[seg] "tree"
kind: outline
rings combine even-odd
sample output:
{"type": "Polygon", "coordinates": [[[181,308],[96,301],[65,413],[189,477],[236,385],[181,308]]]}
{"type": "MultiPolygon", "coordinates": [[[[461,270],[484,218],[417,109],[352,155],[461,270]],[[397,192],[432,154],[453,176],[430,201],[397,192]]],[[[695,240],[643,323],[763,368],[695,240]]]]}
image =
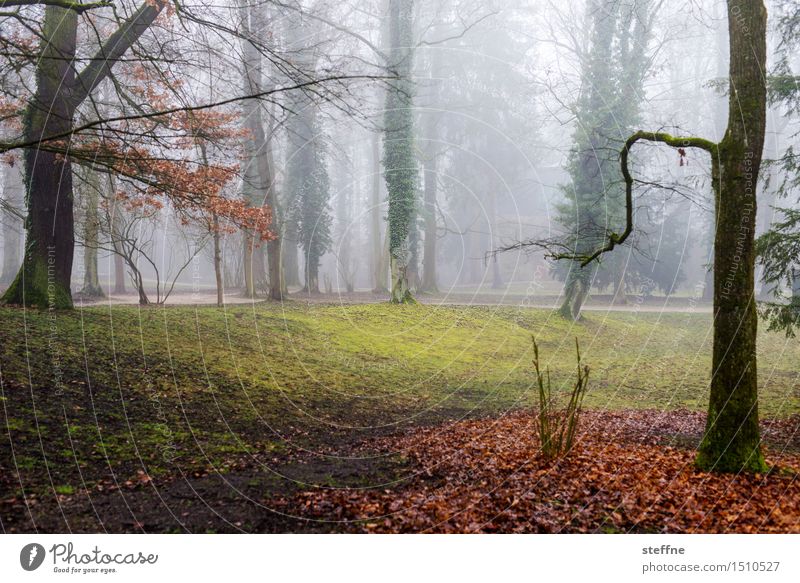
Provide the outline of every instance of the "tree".
{"type": "Polygon", "coordinates": [[[78,14],[89,7],[76,3],[68,8],[52,4],[46,6],[41,34],[40,55],[36,68],[36,89],[25,111],[25,141],[36,145],[25,149],[25,176],[27,209],[25,256],[18,275],[2,298],[5,303],[57,308],[72,308],[72,300],[70,288],[74,243],[74,226],[71,158],[38,143],[44,138],[68,134],[72,130],[76,110],[92,91],[109,73],[115,62],[130,48],[161,12],[166,0],[150,0],[143,3],[102,45],[97,53],[79,73],[74,68],[77,44],[78,14]]]}
{"type": "MultiPolygon", "coordinates": [[[[137,184],[138,196],[167,198],[178,214],[217,212],[220,219],[261,227],[268,212],[220,198],[219,189],[227,180],[232,160],[203,169],[196,155],[188,155],[181,142],[192,139],[191,113],[227,111],[232,104],[249,100],[277,103],[275,94],[295,90],[332,100],[337,96],[323,88],[327,80],[343,88],[346,76],[326,67],[324,79],[301,71],[274,47],[271,34],[260,40],[241,27],[236,5],[189,5],[161,0],[144,0],[137,9],[133,0],[89,3],[52,1],[2,0],[3,7],[17,7],[0,15],[4,32],[0,36],[3,82],[0,92],[0,122],[4,139],[10,126],[20,127],[14,139],[0,141],[0,153],[23,149],[26,160],[27,240],[25,262],[4,297],[6,303],[59,307],[72,306],[70,286],[75,226],[73,214],[72,163],[77,163],[137,184]],[[244,94],[234,83],[240,57],[223,49],[244,38],[278,70],[286,84],[244,94]],[[107,78],[115,100],[93,92],[107,78]],[[35,86],[30,96],[14,89],[7,76],[18,77],[20,88],[35,86]],[[230,64],[209,74],[209,60],[230,64]],[[15,115],[21,103],[26,104],[24,116],[15,115]],[[120,79],[120,71],[126,72],[128,79],[120,79]],[[97,103],[108,98],[112,103],[97,103]]],[[[268,156],[259,156],[259,186],[274,185],[260,170],[268,156]]],[[[303,7],[287,6],[286,10],[302,15],[303,7]]],[[[353,75],[361,79],[375,75],[353,75]]],[[[280,284],[280,276],[269,279],[280,284]]],[[[271,254],[279,261],[281,253],[271,254]]]]}
{"type": "Polygon", "coordinates": [[[97,172],[90,170],[84,172],[82,193],[84,205],[83,228],[84,256],[84,282],[80,294],[87,298],[101,298],[105,296],[99,281],[98,264],[98,240],[100,225],[99,203],[100,199],[100,177],[97,172]]]}
{"type": "Polygon", "coordinates": [[[18,273],[21,262],[21,239],[23,232],[24,202],[24,189],[23,178],[20,166],[15,160],[13,164],[7,164],[3,171],[3,190],[2,209],[3,247],[3,264],[0,276],[0,283],[7,284],[11,283],[18,273]]]}
{"type": "MultiPolygon", "coordinates": [[[[615,153],[627,133],[631,131],[638,118],[643,83],[649,67],[648,52],[653,20],[660,3],[650,0],[627,4],[611,0],[591,0],[587,5],[587,16],[591,24],[588,49],[580,60],[583,84],[575,108],[577,124],[569,164],[570,183],[564,188],[566,200],[559,208],[558,221],[573,237],[579,254],[595,248],[603,239],[608,222],[621,219],[624,213],[622,187],[616,176],[615,153]]],[[[593,282],[613,285],[615,302],[625,303],[625,273],[628,266],[624,256],[615,254],[601,268],[581,269],[579,262],[573,263],[565,274],[564,300],[559,311],[564,318],[577,319],[593,282]]]]}
{"type": "MultiPolygon", "coordinates": [[[[784,176],[778,185],[776,196],[783,199],[794,198],[794,206],[788,206],[784,203],[774,206],[778,219],[756,241],[759,262],[763,269],[762,277],[766,287],[772,287],[774,298],[760,304],[761,315],[767,320],[769,329],[775,331],[784,331],[788,337],[794,337],[800,322],[800,211],[797,207],[798,200],[796,190],[800,183],[800,157],[793,143],[775,162],[773,168],[779,168],[784,176]],[[781,287],[787,287],[788,295],[781,287]]],[[[778,61],[769,80],[770,99],[773,104],[782,106],[785,110],[785,122],[797,117],[800,112],[800,88],[794,69],[797,65],[793,61],[800,42],[800,7],[794,2],[783,0],[777,6],[777,25],[780,41],[778,47],[778,61]]],[[[796,139],[800,134],[794,132],[791,137],[796,139]]]]}
{"type": "Polygon", "coordinates": [[[329,210],[329,180],[325,160],[324,147],[313,105],[306,105],[292,120],[290,124],[297,140],[295,149],[287,164],[287,189],[293,198],[293,216],[305,261],[304,291],[311,293],[320,293],[319,282],[319,269],[322,256],[330,248],[332,219],[329,210]]]}
{"type": "MultiPolygon", "coordinates": [[[[268,207],[272,210],[274,219],[278,211],[278,198],[273,173],[272,145],[265,132],[260,102],[256,99],[243,100],[243,122],[247,130],[246,142],[247,162],[243,180],[243,189],[250,204],[268,207]]],[[[267,34],[263,9],[254,5],[246,6],[240,0],[239,7],[241,20],[243,57],[242,62],[245,94],[253,95],[263,91],[262,58],[254,40],[267,34]]],[[[280,228],[273,229],[273,236],[266,244],[268,268],[267,281],[269,299],[282,300],[286,292],[286,284],[283,276],[280,228]]],[[[257,234],[247,233],[244,240],[245,295],[253,298],[256,294],[256,282],[263,278],[264,255],[257,234]]]]}
{"type": "Polygon", "coordinates": [[[170,254],[168,264],[161,267],[155,255],[155,243],[157,231],[165,232],[165,246],[168,218],[163,215],[160,204],[142,204],[137,198],[128,198],[122,191],[111,194],[121,204],[113,205],[107,199],[101,207],[101,212],[105,214],[103,223],[112,227],[98,243],[100,249],[118,254],[124,260],[139,298],[139,305],[148,305],[153,301],[145,288],[145,268],[149,269],[155,282],[154,296],[156,304],[164,304],[172,293],[180,276],[203,249],[208,238],[207,232],[194,237],[183,229],[176,233],[185,245],[185,256],[183,261],[179,260],[176,266],[171,263],[175,254],[170,254]],[[115,217],[110,216],[111,212],[117,213],[115,217]]]}
{"type": "Polygon", "coordinates": [[[685,251],[691,241],[686,232],[685,209],[679,207],[672,210],[662,209],[658,227],[657,240],[653,244],[655,255],[646,258],[636,255],[631,263],[640,279],[644,281],[643,292],[650,292],[657,288],[668,296],[674,293],[686,278],[683,267],[686,255],[685,251]]]}
{"type": "Polygon", "coordinates": [[[381,211],[382,205],[380,136],[378,132],[371,132],[370,136],[371,164],[372,168],[370,222],[371,258],[371,269],[373,280],[373,293],[380,294],[388,293],[386,282],[387,266],[384,239],[388,242],[388,235],[382,239],[381,224],[382,215],[381,211]]]}
{"type": "Polygon", "coordinates": [[[714,331],[710,396],[706,426],[695,463],[703,470],[723,472],[764,472],[766,468],[761,449],[758,408],[756,343],[757,315],[754,295],[756,191],[765,136],[767,101],[765,72],[767,12],[762,0],[727,0],[730,55],[729,76],[729,117],[725,135],[719,143],[697,137],[676,137],[665,133],[638,131],[628,137],[620,153],[620,163],[625,185],[626,227],[621,233],[608,232],[604,245],[587,255],[578,250],[567,253],[554,252],[556,258],[579,260],[584,267],[624,243],[634,229],[633,180],[628,163],[629,155],[634,145],[641,141],[665,144],[674,148],[682,155],[691,147],[710,154],[717,223],[714,246],[714,331]]]}
{"type": "Polygon", "coordinates": [[[409,286],[409,276],[408,271],[411,254],[409,236],[415,214],[418,183],[418,172],[414,147],[413,106],[413,86],[410,76],[413,64],[413,1],[389,0],[390,49],[387,70],[395,77],[388,82],[384,121],[384,169],[388,195],[388,220],[391,281],[391,303],[414,303],[409,286]]]}
{"type": "Polygon", "coordinates": [[[439,178],[438,165],[441,156],[438,133],[441,116],[436,108],[440,108],[442,56],[441,51],[435,49],[431,55],[426,97],[427,105],[431,108],[423,116],[423,137],[422,160],[424,184],[423,191],[423,207],[422,212],[424,224],[423,263],[423,273],[419,291],[431,293],[438,292],[437,261],[437,241],[438,237],[436,215],[438,182],[439,178]]]}
{"type": "MultiPolygon", "coordinates": [[[[304,291],[311,293],[320,293],[319,280],[319,270],[322,257],[330,248],[332,219],[329,206],[330,191],[324,137],[319,112],[319,106],[313,95],[298,92],[290,95],[287,108],[291,113],[286,123],[289,144],[287,151],[285,188],[287,192],[287,230],[296,237],[304,256],[304,291]]],[[[320,57],[321,48],[317,42],[321,26],[320,20],[308,19],[304,14],[286,17],[287,33],[287,49],[296,53],[295,61],[301,71],[313,72],[320,57]]]]}

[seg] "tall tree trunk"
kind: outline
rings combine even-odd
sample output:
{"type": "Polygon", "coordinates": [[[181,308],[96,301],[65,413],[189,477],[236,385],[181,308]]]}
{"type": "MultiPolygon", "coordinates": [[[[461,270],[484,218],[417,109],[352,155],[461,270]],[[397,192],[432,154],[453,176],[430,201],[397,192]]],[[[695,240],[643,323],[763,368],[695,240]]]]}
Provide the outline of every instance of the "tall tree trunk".
{"type": "Polygon", "coordinates": [[[86,205],[84,221],[84,276],[83,287],[81,291],[82,296],[92,298],[101,298],[105,296],[99,281],[98,266],[98,249],[99,243],[98,239],[100,220],[98,209],[99,202],[100,178],[96,172],[89,169],[86,173],[85,196],[86,205]]]}
{"type": "MultiPolygon", "coordinates": [[[[356,236],[356,231],[351,229],[353,198],[352,191],[355,183],[348,167],[344,163],[336,164],[336,171],[333,178],[335,182],[334,192],[336,192],[335,259],[338,272],[337,282],[344,282],[346,292],[351,293],[355,291],[355,280],[357,273],[357,264],[354,260],[353,251],[353,240],[356,236]]],[[[357,162],[356,152],[349,151],[345,153],[345,158],[357,162]]],[[[342,135],[338,141],[344,144],[346,136],[342,135]]],[[[337,285],[337,292],[341,291],[341,285],[337,285]]]]}
{"type": "Polygon", "coordinates": [[[437,222],[436,222],[439,156],[441,155],[439,143],[439,132],[441,100],[441,91],[443,71],[442,51],[436,50],[430,52],[430,69],[423,101],[428,108],[423,117],[423,133],[424,145],[422,149],[423,155],[423,248],[421,292],[432,293],[438,292],[437,261],[437,222]]]}
{"type": "MultiPolygon", "coordinates": [[[[73,307],[70,285],[74,250],[72,172],[70,159],[50,151],[30,148],[25,150],[25,181],[27,188],[26,248],[22,267],[2,299],[7,303],[59,309],[73,307]]],[[[53,6],[46,6],[42,33],[42,51],[36,72],[36,91],[26,113],[26,142],[70,131],[76,104],[68,96],[74,87],[76,79],[72,61],[76,54],[77,15],[75,11],[53,6]]]]}
{"type": "Polygon", "coordinates": [[[564,289],[564,300],[559,310],[559,314],[566,319],[577,321],[581,318],[581,313],[582,307],[588,297],[593,273],[593,270],[586,267],[581,268],[575,263],[571,268],[566,281],[564,289]]]}
{"type": "Polygon", "coordinates": [[[417,177],[416,158],[414,153],[413,104],[413,86],[410,78],[413,60],[413,0],[389,0],[390,44],[388,71],[399,78],[390,82],[386,92],[384,147],[384,164],[389,203],[388,218],[390,266],[392,287],[391,303],[414,303],[409,286],[409,265],[411,254],[409,237],[416,204],[417,177]]]}
{"type": "Polygon", "coordinates": [[[583,261],[588,262],[625,241],[633,229],[632,177],[628,165],[628,153],[638,140],[661,142],[675,148],[700,148],[711,154],[712,181],[715,194],[716,227],[714,247],[714,331],[710,396],[706,428],[695,462],[700,469],[724,472],[764,472],[766,468],[760,446],[756,351],[757,317],[755,301],[755,257],[756,193],[764,143],[766,124],[766,34],[767,14],[762,0],[728,0],[728,19],[730,51],[729,112],[727,129],[721,142],[717,143],[697,137],[674,137],[664,133],[637,132],[628,138],[621,152],[621,166],[626,185],[626,230],[621,234],[611,235],[605,246],[583,261]]]}
{"type": "Polygon", "coordinates": [[[252,234],[248,232],[243,239],[243,257],[244,279],[244,296],[247,298],[254,298],[256,295],[256,290],[253,266],[254,262],[254,247],[255,243],[252,234]]]}
{"type": "Polygon", "coordinates": [[[125,270],[124,260],[120,255],[116,254],[114,256],[114,294],[127,294],[125,278],[126,277],[125,270]]]}
{"type": "Polygon", "coordinates": [[[288,293],[286,280],[284,275],[282,241],[281,227],[282,223],[281,210],[279,206],[279,197],[277,193],[277,187],[273,178],[274,159],[272,147],[272,139],[265,142],[265,160],[261,163],[266,167],[261,167],[262,181],[266,188],[266,202],[272,212],[272,230],[274,238],[267,242],[268,282],[268,294],[270,299],[279,301],[284,299],[288,293]]]}
{"type": "Polygon", "coordinates": [[[489,187],[488,199],[489,247],[488,253],[491,255],[492,282],[491,289],[500,289],[504,286],[497,255],[491,252],[496,248],[497,234],[496,188],[489,187]]]}
{"type": "Polygon", "coordinates": [[[293,224],[288,221],[284,224],[282,246],[283,268],[286,287],[291,286],[301,286],[298,251],[298,243],[296,231],[293,224]]]}
{"type": "MultiPolygon", "coordinates": [[[[21,265],[22,247],[21,241],[23,230],[23,221],[17,216],[11,212],[5,212],[2,220],[3,234],[3,265],[0,277],[0,283],[5,284],[11,283],[17,274],[21,265]]],[[[22,216],[24,212],[24,188],[22,171],[19,164],[6,166],[4,172],[3,195],[6,204],[22,216]]]]}
{"type": "MultiPolygon", "coordinates": [[[[437,234],[436,211],[437,185],[438,178],[437,173],[437,153],[431,143],[425,150],[425,156],[423,165],[424,179],[424,191],[423,195],[424,215],[423,276],[420,291],[430,293],[438,292],[437,271],[437,234]]],[[[426,139],[433,140],[429,134],[426,139]]]]}
{"type": "MultiPolygon", "coordinates": [[[[114,271],[115,277],[114,294],[126,294],[126,276],[125,261],[118,243],[116,237],[112,237],[115,251],[114,256],[114,271]]],[[[111,224],[106,226],[112,234],[120,230],[120,224],[122,208],[114,195],[116,189],[113,175],[108,175],[108,183],[110,194],[109,198],[113,201],[110,216],[111,224]]]]}
{"type": "Polygon", "coordinates": [[[757,315],[754,294],[756,191],[764,144],[766,121],[766,8],[761,0],[729,0],[730,70],[730,94],[728,128],[719,146],[719,157],[712,160],[712,173],[716,187],[716,208],[718,223],[715,238],[714,269],[714,336],[711,390],[706,430],[698,452],[697,465],[704,469],[727,472],[751,471],[760,472],[766,469],[760,446],[758,404],[756,347],[757,315]]]}
{"type": "Polygon", "coordinates": [[[217,300],[217,306],[221,308],[224,304],[224,287],[222,261],[221,236],[219,230],[219,220],[218,216],[215,212],[213,215],[213,260],[215,276],[217,300]]]}
{"type": "Polygon", "coordinates": [[[386,260],[387,254],[384,249],[381,231],[381,210],[382,206],[381,187],[381,169],[380,142],[378,132],[371,133],[372,169],[371,204],[370,218],[371,224],[370,232],[372,248],[371,259],[373,279],[373,293],[380,294],[388,293],[386,282],[387,269],[386,260]]]}
{"type": "MultiPolygon", "coordinates": [[[[245,145],[247,164],[243,179],[243,191],[246,198],[252,206],[269,205],[276,209],[275,198],[272,192],[272,174],[263,122],[260,102],[256,99],[244,100],[242,105],[244,125],[248,132],[245,145]]],[[[249,232],[244,241],[245,296],[251,298],[256,296],[259,287],[263,287],[267,280],[264,257],[264,248],[260,241],[249,232]]],[[[262,90],[262,65],[260,52],[250,41],[242,39],[243,88],[247,94],[254,94],[262,90]]],[[[267,33],[262,12],[263,8],[255,5],[248,6],[240,2],[239,7],[242,29],[246,34],[259,37],[267,33]]],[[[279,276],[275,281],[277,288],[277,299],[281,298],[281,280],[279,276]]],[[[269,296],[274,292],[270,286],[269,296]]],[[[279,251],[275,256],[280,258],[279,251]]]]}

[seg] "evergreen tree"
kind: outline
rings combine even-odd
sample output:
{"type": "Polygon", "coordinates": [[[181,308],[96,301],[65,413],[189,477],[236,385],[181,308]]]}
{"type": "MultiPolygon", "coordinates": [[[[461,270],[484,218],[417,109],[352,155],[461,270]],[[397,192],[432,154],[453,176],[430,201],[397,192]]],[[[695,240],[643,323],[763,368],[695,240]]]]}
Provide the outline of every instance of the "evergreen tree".
{"type": "MultiPolygon", "coordinates": [[[[564,188],[565,202],[558,206],[558,221],[574,241],[574,247],[580,255],[596,248],[605,239],[609,225],[618,225],[624,216],[623,186],[618,176],[618,149],[638,121],[643,82],[648,70],[647,49],[652,32],[652,24],[657,4],[648,0],[627,4],[612,0],[588,0],[587,9],[591,27],[587,53],[581,58],[582,88],[575,105],[576,127],[568,168],[571,180],[564,188]]],[[[600,268],[595,264],[583,269],[578,262],[556,267],[556,273],[566,280],[563,301],[560,312],[565,318],[577,319],[593,282],[601,286],[613,285],[616,300],[625,301],[625,273],[629,266],[626,255],[617,253],[606,258],[600,268]]]]}

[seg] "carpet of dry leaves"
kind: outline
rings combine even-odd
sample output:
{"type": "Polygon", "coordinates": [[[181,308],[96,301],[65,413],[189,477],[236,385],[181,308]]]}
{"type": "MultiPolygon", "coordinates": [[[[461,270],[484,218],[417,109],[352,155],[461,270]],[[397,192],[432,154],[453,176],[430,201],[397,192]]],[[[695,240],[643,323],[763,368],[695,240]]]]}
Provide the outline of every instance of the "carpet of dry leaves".
{"type": "MultiPolygon", "coordinates": [[[[464,421],[415,431],[400,437],[384,439],[376,444],[381,452],[407,456],[415,472],[395,484],[376,488],[315,490],[301,493],[291,503],[294,512],[312,520],[336,521],[347,529],[374,532],[686,532],[699,533],[767,532],[800,533],[800,416],[764,423],[765,454],[774,469],[767,475],[719,475],[700,472],[693,468],[694,450],[704,426],[704,415],[686,411],[643,411],[597,412],[584,412],[579,440],[567,458],[547,463],[539,454],[533,415],[513,412],[500,418],[464,421]]],[[[376,443],[367,445],[374,452],[376,443]]]]}

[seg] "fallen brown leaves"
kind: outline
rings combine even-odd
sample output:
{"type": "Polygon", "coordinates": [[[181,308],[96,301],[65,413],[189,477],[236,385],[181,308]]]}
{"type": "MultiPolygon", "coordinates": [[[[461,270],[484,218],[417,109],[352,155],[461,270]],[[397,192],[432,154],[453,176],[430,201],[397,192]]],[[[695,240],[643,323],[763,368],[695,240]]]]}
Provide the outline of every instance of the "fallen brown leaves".
{"type": "Polygon", "coordinates": [[[319,490],[302,493],[289,503],[304,516],[316,520],[346,521],[350,528],[370,532],[755,532],[800,532],[800,456],[798,452],[799,418],[764,425],[769,441],[767,460],[777,468],[768,475],[719,475],[700,472],[693,468],[694,448],[704,425],[704,415],[689,412],[625,411],[585,413],[576,445],[568,457],[548,464],[539,455],[533,416],[518,412],[501,418],[461,422],[416,431],[405,436],[379,441],[379,450],[402,454],[412,460],[415,474],[394,488],[319,490]]]}

